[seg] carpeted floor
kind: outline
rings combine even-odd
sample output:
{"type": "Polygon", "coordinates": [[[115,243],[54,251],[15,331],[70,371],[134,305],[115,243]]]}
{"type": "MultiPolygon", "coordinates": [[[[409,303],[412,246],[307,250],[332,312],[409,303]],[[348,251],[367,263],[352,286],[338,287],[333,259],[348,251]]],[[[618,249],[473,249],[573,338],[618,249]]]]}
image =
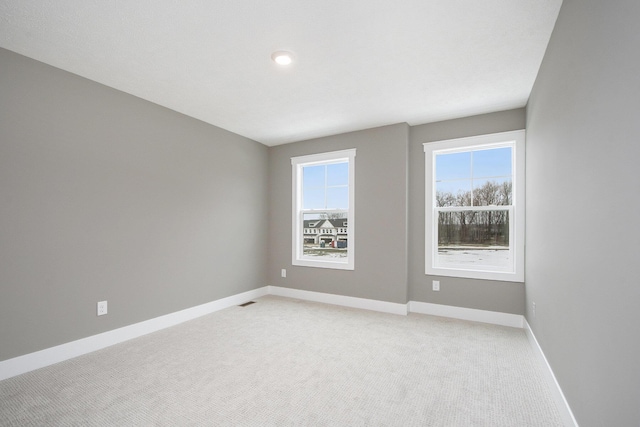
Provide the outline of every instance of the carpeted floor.
{"type": "Polygon", "coordinates": [[[245,307],[232,307],[171,328],[0,382],[0,426],[422,426],[561,426],[560,417],[523,330],[416,314],[407,317],[268,296],[245,307]]]}

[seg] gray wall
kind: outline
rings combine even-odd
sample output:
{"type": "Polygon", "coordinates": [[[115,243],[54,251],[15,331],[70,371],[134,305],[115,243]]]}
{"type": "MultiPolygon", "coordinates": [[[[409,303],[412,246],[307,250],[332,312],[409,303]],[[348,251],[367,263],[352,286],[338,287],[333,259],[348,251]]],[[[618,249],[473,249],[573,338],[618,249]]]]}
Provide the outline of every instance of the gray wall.
{"type": "Polygon", "coordinates": [[[633,0],[602,1],[598,0],[565,0],[527,107],[527,251],[526,255],[527,317],[581,426],[640,426],[640,287],[637,271],[640,236],[640,179],[638,173],[640,154],[640,108],[638,102],[640,91],[640,33],[637,20],[640,15],[640,2],[633,0]],[[536,317],[532,311],[533,301],[536,305],[536,317]]]}
{"type": "Polygon", "coordinates": [[[260,144],[63,71],[0,49],[0,361],[263,286],[266,273],[267,207],[267,148],[260,144]],[[96,301],[109,300],[109,315],[96,317],[96,301]]]}
{"type": "Polygon", "coordinates": [[[409,248],[408,266],[409,300],[517,314],[524,314],[524,283],[518,283],[435,276],[425,275],[425,161],[423,143],[486,134],[525,129],[525,109],[512,110],[434,123],[411,127],[409,151],[409,248]],[[440,291],[432,292],[432,280],[440,280],[440,291]]]}
{"type": "Polygon", "coordinates": [[[269,151],[270,195],[268,284],[278,286],[400,303],[407,303],[406,271],[407,237],[407,153],[409,128],[405,123],[273,147],[269,151]],[[339,150],[356,148],[355,168],[356,250],[354,271],[292,266],[292,202],[291,157],[339,150]],[[287,278],[280,276],[281,268],[287,268],[287,278]]]}
{"type": "Polygon", "coordinates": [[[270,201],[268,283],[271,285],[401,303],[405,303],[410,300],[518,314],[524,314],[524,283],[518,283],[429,276],[424,274],[424,176],[425,172],[423,142],[523,129],[525,125],[525,109],[513,110],[411,127],[401,124],[273,147],[269,149],[270,201]],[[356,164],[356,271],[347,271],[291,266],[291,157],[357,147],[356,164]],[[441,280],[441,292],[431,292],[431,282],[435,279],[441,280]],[[279,271],[283,268],[287,268],[287,278],[282,278],[279,271]]]}

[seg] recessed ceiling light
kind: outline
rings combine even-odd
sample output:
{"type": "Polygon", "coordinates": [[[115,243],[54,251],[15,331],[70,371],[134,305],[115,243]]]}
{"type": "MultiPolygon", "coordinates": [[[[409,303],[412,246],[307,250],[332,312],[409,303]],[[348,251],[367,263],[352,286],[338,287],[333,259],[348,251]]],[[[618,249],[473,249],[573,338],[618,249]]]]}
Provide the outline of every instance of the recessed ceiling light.
{"type": "Polygon", "coordinates": [[[271,56],[272,60],[278,64],[281,65],[288,65],[292,63],[293,59],[293,55],[291,52],[283,51],[275,51],[271,56]]]}

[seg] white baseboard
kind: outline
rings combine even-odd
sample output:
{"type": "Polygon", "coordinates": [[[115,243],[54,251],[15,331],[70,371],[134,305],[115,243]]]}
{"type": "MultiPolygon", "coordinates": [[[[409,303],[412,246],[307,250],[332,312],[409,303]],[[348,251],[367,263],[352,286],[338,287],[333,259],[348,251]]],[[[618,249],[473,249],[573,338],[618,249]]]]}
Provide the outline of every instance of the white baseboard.
{"type": "Polygon", "coordinates": [[[536,354],[536,356],[543,368],[544,373],[551,390],[558,409],[562,418],[564,425],[568,427],[578,427],[578,424],[565,397],[552,369],[547,360],[529,324],[525,318],[524,323],[524,328],[532,348],[536,354]]]}
{"type": "Polygon", "coordinates": [[[438,304],[410,301],[409,304],[409,312],[439,316],[459,319],[500,325],[513,327],[522,328],[524,318],[522,315],[466,308],[438,304]]]}
{"type": "MultiPolygon", "coordinates": [[[[500,325],[523,328],[524,316],[511,314],[412,301],[407,304],[389,302],[274,286],[265,286],[260,288],[224,298],[138,323],[60,345],[0,362],[0,380],[8,378],[101,349],[119,343],[151,333],[202,316],[270,294],[280,296],[349,307],[401,315],[406,315],[410,312],[440,316],[500,325]]],[[[535,338],[528,328],[528,332],[537,346],[535,338]]]]}
{"type": "Polygon", "coordinates": [[[396,303],[339,295],[274,286],[268,286],[270,295],[274,295],[336,305],[375,311],[403,315],[407,315],[407,304],[396,303]]]}
{"type": "Polygon", "coordinates": [[[268,293],[267,286],[238,294],[179,311],[148,320],[60,345],[0,362],[0,380],[8,378],[85,354],[175,325],[208,314],[261,297],[268,293]]]}

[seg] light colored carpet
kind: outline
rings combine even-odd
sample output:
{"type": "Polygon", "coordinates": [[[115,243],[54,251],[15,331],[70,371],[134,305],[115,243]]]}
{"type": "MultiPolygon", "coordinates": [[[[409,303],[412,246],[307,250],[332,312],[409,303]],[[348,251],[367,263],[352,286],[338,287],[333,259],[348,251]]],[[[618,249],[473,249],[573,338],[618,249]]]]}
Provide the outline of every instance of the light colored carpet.
{"type": "Polygon", "coordinates": [[[147,426],[208,426],[561,426],[560,417],[523,330],[422,315],[400,316],[268,296],[247,307],[234,307],[93,353],[0,382],[0,426],[147,426]]]}

